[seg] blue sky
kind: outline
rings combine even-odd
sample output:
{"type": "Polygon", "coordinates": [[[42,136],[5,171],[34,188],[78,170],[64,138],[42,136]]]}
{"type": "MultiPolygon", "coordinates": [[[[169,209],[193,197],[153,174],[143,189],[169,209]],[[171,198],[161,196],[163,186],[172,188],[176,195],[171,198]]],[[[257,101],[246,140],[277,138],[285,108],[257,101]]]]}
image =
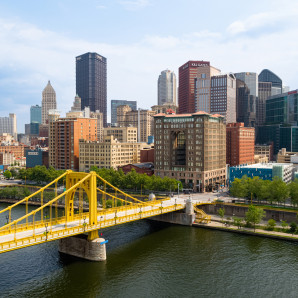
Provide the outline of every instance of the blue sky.
{"type": "Polygon", "coordinates": [[[283,79],[285,85],[290,85],[291,89],[297,89],[298,61],[298,0],[275,1],[231,1],[169,0],[50,0],[34,0],[18,1],[0,0],[0,95],[1,103],[0,116],[7,116],[9,112],[16,112],[18,122],[18,132],[24,132],[24,124],[29,122],[29,110],[31,105],[41,104],[41,92],[50,79],[57,94],[58,108],[63,114],[70,109],[75,95],[75,56],[92,50],[108,58],[108,108],[112,99],[137,100],[140,108],[149,108],[157,102],[157,79],[161,70],[172,69],[178,76],[178,67],[189,60],[206,60],[224,72],[237,72],[244,71],[259,72],[264,68],[269,68],[283,79]]]}

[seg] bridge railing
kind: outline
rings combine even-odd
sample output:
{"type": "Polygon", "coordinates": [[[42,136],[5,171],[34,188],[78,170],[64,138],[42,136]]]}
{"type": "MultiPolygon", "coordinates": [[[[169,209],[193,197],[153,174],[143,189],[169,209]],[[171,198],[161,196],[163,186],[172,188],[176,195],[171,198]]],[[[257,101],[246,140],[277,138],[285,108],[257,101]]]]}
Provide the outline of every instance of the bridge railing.
{"type": "MultiPolygon", "coordinates": [[[[55,221],[55,219],[53,222],[52,209],[54,203],[55,203],[61,198],[65,196],[70,192],[71,192],[77,188],[86,180],[90,177],[90,175],[91,174],[87,175],[82,179],[63,193],[55,197],[55,198],[44,204],[38,208],[28,213],[27,207],[26,210],[26,214],[23,216],[13,221],[9,222],[5,225],[1,227],[0,228],[0,233],[8,229],[10,234],[13,230],[17,230],[20,224],[20,228],[22,224],[21,221],[26,220],[25,224],[28,229],[30,224],[31,228],[33,225],[33,234],[35,231],[35,227],[36,229],[39,224],[39,222],[41,222],[43,225],[50,224],[51,227],[55,221]],[[50,215],[48,220],[43,218],[43,210],[48,207],[50,208],[50,215]],[[40,221],[36,221],[37,217],[38,212],[40,212],[40,221]],[[32,221],[29,225],[29,220],[28,220],[31,216],[32,217],[32,221]],[[35,221],[37,224],[36,226],[35,221]]],[[[64,223],[67,224],[66,218],[65,216],[60,220],[64,220],[64,223]]],[[[6,210],[10,210],[14,206],[10,206],[11,208],[6,208],[6,210]]],[[[57,222],[58,218],[56,215],[56,220],[57,222]]],[[[18,204],[14,204],[15,207],[18,204]]],[[[33,195],[36,194],[35,192],[33,195]]]]}
{"type": "Polygon", "coordinates": [[[0,214],[4,213],[8,211],[7,221],[7,225],[11,223],[12,216],[12,212],[13,208],[14,208],[21,204],[26,204],[26,214],[28,214],[28,204],[30,199],[33,199],[33,197],[39,194],[41,194],[41,204],[43,204],[43,195],[44,191],[52,185],[55,184],[55,193],[57,197],[57,185],[60,179],[67,175],[67,171],[60,176],[51,182],[47,185],[41,188],[37,191],[21,200],[12,205],[7,207],[7,208],[0,210],[0,214]]]}

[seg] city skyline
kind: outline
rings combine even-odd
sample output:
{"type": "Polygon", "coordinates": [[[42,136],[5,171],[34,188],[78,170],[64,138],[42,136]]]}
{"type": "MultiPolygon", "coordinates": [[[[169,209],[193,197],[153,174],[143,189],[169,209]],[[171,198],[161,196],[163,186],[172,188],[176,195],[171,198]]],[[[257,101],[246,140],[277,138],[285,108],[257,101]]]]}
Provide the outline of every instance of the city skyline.
{"type": "Polygon", "coordinates": [[[40,104],[40,94],[46,81],[51,80],[56,91],[58,109],[64,113],[70,109],[75,93],[75,56],[85,52],[98,52],[109,60],[108,79],[108,109],[112,98],[127,98],[131,100],[138,100],[139,107],[148,108],[155,104],[157,91],[156,78],[162,69],[171,69],[178,75],[178,67],[188,60],[202,60],[209,61],[221,69],[223,73],[248,71],[260,73],[262,69],[269,69],[282,78],[285,85],[290,85],[292,90],[297,88],[295,81],[297,74],[297,55],[295,51],[288,50],[285,57],[285,49],[297,48],[295,37],[298,11],[298,4],[288,0],[281,4],[277,1],[252,2],[244,11],[238,1],[230,1],[234,12],[227,10],[223,15],[224,3],[217,2],[210,4],[204,3],[205,14],[194,22],[194,18],[200,10],[200,4],[186,1],[183,7],[174,2],[168,16],[177,19],[183,16],[182,21],[166,23],[161,16],[165,14],[169,1],[163,2],[140,0],[138,1],[91,1],[87,8],[81,0],[75,7],[68,0],[62,3],[55,1],[41,3],[16,1],[12,4],[8,3],[0,3],[0,29],[2,33],[0,39],[5,46],[0,51],[0,87],[2,91],[2,101],[6,103],[0,116],[4,116],[11,112],[16,113],[18,120],[18,132],[24,132],[24,123],[29,123],[29,111],[31,105],[40,104]],[[90,17],[84,24],[76,21],[83,9],[90,17]],[[119,21],[114,24],[111,17],[112,13],[119,17],[119,21]],[[104,27],[100,35],[95,34],[98,27],[104,27]],[[145,25],[154,16],[155,22],[145,25]],[[219,20],[215,22],[207,21],[211,18],[219,20]]]}

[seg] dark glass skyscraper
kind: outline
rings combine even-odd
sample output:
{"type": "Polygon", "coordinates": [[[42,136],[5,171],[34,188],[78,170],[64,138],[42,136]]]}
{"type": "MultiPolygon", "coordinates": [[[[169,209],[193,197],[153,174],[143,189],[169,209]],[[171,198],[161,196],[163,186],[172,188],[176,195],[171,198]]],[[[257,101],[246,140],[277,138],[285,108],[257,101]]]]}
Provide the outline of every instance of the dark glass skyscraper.
{"type": "Polygon", "coordinates": [[[81,108],[84,109],[84,107],[89,106],[91,111],[96,112],[94,111],[98,110],[103,113],[103,123],[106,128],[107,124],[107,59],[104,57],[96,53],[91,53],[89,52],[82,55],[76,57],[76,92],[81,98],[81,108]]]}
{"type": "Polygon", "coordinates": [[[262,70],[258,77],[258,81],[261,82],[271,82],[272,84],[272,88],[276,90],[273,90],[272,95],[281,94],[282,92],[282,80],[275,74],[271,71],[267,69],[263,69],[265,70],[262,70]]]}

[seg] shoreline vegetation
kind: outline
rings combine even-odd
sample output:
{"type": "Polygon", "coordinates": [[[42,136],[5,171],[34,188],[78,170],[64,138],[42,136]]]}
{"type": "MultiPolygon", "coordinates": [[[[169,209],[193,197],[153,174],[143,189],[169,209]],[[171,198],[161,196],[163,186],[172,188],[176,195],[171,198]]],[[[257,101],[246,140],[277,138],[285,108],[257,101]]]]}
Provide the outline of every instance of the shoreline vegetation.
{"type": "Polygon", "coordinates": [[[260,236],[285,240],[298,241],[298,225],[297,227],[298,213],[296,217],[296,221],[289,223],[285,221],[277,222],[273,219],[270,219],[266,222],[262,221],[265,215],[264,209],[254,205],[250,205],[247,212],[245,213],[245,217],[225,217],[225,211],[224,206],[218,210],[218,215],[212,215],[210,223],[198,223],[194,222],[193,226],[203,227],[206,228],[226,231],[251,235],[260,236]]]}
{"type": "Polygon", "coordinates": [[[271,238],[279,240],[283,240],[290,241],[298,242],[298,235],[278,232],[255,228],[255,232],[253,228],[247,228],[245,227],[241,229],[239,229],[236,227],[227,226],[223,226],[220,222],[212,220],[211,223],[207,224],[203,223],[193,223],[192,227],[197,227],[223,231],[236,233],[249,235],[253,236],[257,236],[271,238]]]}

